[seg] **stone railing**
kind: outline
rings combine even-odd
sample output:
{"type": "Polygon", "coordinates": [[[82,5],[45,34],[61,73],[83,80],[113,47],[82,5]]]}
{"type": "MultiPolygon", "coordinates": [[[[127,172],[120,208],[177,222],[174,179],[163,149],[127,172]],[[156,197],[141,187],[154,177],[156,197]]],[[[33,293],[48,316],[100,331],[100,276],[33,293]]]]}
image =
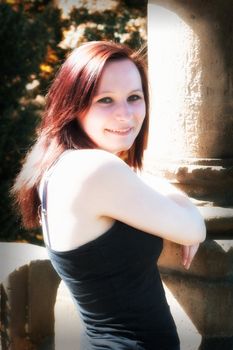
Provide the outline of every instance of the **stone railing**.
{"type": "Polygon", "coordinates": [[[53,349],[51,341],[51,337],[54,333],[54,307],[56,299],[57,290],[60,280],[51,265],[44,248],[29,244],[21,243],[0,243],[0,255],[1,259],[0,272],[0,293],[1,301],[0,308],[1,344],[0,349],[5,350],[28,350],[39,349],[38,344],[45,344],[50,341],[50,346],[46,349],[53,349]]]}

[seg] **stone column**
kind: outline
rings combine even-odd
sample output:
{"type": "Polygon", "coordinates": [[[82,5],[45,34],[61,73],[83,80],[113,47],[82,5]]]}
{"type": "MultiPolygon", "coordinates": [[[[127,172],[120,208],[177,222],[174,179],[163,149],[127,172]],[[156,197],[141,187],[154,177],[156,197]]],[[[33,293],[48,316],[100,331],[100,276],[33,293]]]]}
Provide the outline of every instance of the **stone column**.
{"type": "Polygon", "coordinates": [[[163,279],[188,314],[203,338],[201,349],[219,349],[225,342],[230,350],[233,346],[233,263],[233,186],[233,104],[232,100],[233,90],[233,26],[232,22],[233,3],[226,1],[204,1],[193,0],[186,2],[178,0],[148,0],[148,52],[149,74],[151,89],[151,123],[148,147],[145,158],[145,167],[151,172],[165,177],[187,193],[191,197],[205,217],[208,233],[207,241],[202,244],[190,270],[186,273],[181,267],[179,257],[180,251],[178,246],[167,242],[165,251],[160,261],[160,267],[163,279]]]}

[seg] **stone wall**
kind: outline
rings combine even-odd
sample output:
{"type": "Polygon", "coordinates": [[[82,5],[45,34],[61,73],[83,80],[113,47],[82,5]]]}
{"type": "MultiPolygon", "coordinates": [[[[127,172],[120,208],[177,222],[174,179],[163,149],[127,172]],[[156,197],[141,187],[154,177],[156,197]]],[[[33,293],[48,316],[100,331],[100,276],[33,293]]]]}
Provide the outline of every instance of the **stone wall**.
{"type": "Polygon", "coordinates": [[[160,260],[160,269],[164,281],[192,321],[202,337],[201,349],[233,349],[233,343],[233,220],[233,59],[233,3],[229,1],[212,1],[150,0],[148,4],[148,55],[151,92],[151,123],[148,150],[145,158],[147,170],[153,174],[164,176],[188,194],[206,219],[207,231],[207,239],[201,246],[189,271],[184,271],[180,263],[180,246],[166,242],[165,248],[160,260]]]}

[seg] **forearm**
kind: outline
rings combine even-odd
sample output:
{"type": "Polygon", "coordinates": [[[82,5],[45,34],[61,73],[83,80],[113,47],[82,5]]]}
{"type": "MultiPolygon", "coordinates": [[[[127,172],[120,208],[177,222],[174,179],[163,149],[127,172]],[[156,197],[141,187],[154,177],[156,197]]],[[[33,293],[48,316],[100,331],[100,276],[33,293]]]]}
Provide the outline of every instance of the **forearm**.
{"type": "Polygon", "coordinates": [[[142,173],[140,176],[143,181],[145,182],[157,192],[161,194],[170,199],[180,206],[186,210],[190,218],[190,222],[194,223],[192,225],[192,229],[196,230],[200,238],[200,242],[204,240],[206,236],[206,229],[204,220],[201,214],[196,206],[192,202],[185,192],[183,192],[170,183],[166,179],[158,177],[148,173],[142,173]]]}

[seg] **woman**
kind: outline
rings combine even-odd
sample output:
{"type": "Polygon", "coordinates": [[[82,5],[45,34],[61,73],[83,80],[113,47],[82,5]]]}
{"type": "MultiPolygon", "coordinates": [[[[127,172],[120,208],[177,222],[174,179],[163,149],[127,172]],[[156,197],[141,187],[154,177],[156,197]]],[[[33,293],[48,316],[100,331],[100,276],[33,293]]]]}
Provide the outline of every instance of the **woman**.
{"type": "Polygon", "coordinates": [[[48,93],[46,109],[38,134],[38,139],[28,156],[24,166],[15,183],[14,192],[22,214],[25,227],[35,227],[38,223],[38,208],[42,205],[41,215],[44,238],[53,266],[67,285],[78,307],[85,325],[90,349],[110,349],[114,350],[129,349],[154,350],[179,349],[179,341],[174,323],[167,303],[156,263],[161,252],[163,239],[167,239],[185,246],[183,250],[183,265],[188,268],[197,250],[199,243],[205,239],[205,225],[198,211],[185,195],[163,180],[156,179],[152,187],[141,178],[139,171],[142,167],[142,157],[146,144],[148,128],[148,111],[149,107],[147,78],[142,56],[123,45],[102,41],[86,43],[72,52],[60,69],[48,93]]]}

